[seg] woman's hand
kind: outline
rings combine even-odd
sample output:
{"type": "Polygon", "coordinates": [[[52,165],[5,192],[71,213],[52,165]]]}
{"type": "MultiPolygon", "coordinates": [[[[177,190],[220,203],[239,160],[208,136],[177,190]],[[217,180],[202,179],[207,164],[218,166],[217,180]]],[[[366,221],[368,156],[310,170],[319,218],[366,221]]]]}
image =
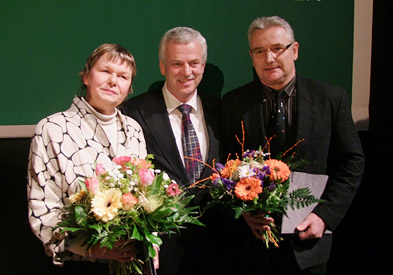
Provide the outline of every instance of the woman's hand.
{"type": "Polygon", "coordinates": [[[137,240],[121,240],[117,241],[112,249],[109,249],[105,247],[100,247],[99,243],[92,246],[88,249],[86,253],[86,257],[91,258],[102,259],[115,260],[122,263],[126,263],[135,259],[136,255],[139,251],[136,246],[137,240]]]}

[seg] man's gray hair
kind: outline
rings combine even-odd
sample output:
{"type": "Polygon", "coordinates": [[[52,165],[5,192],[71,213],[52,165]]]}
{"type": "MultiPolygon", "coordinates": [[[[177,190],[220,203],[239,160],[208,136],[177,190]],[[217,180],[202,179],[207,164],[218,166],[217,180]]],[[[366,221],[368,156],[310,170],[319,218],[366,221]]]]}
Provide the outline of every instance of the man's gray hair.
{"type": "Polygon", "coordinates": [[[206,40],[199,31],[188,27],[176,27],[169,30],[165,33],[160,42],[159,47],[159,61],[165,63],[165,53],[168,42],[173,41],[180,44],[186,44],[190,43],[195,40],[201,45],[203,53],[202,54],[202,62],[206,64],[207,56],[207,44],[206,40]]]}
{"type": "Polygon", "coordinates": [[[252,33],[257,30],[261,30],[274,26],[278,26],[283,28],[286,32],[288,40],[292,43],[295,42],[294,32],[292,28],[288,22],[284,19],[278,16],[272,16],[270,17],[261,17],[254,19],[252,23],[250,25],[248,31],[248,39],[250,43],[250,41],[252,33]]]}

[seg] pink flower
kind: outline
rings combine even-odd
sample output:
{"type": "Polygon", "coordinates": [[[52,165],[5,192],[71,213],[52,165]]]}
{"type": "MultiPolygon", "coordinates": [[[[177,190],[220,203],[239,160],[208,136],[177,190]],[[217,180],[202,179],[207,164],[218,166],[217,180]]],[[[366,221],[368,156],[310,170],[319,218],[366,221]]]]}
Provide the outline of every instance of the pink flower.
{"type": "Polygon", "coordinates": [[[140,177],[143,184],[146,185],[151,185],[153,182],[155,175],[153,170],[151,169],[147,169],[143,168],[139,170],[139,177],[140,177]]]}
{"type": "Polygon", "coordinates": [[[97,176],[99,176],[105,172],[105,169],[102,164],[98,164],[97,163],[95,172],[97,176]]]}
{"type": "Polygon", "coordinates": [[[124,167],[127,162],[130,162],[131,158],[132,157],[126,156],[119,156],[121,157],[117,157],[113,158],[113,162],[114,162],[119,165],[123,167],[124,167]]]}
{"type": "Polygon", "coordinates": [[[174,183],[172,183],[167,187],[166,192],[169,196],[174,196],[178,195],[182,192],[179,188],[178,184],[174,183]]]}
{"type": "Polygon", "coordinates": [[[129,192],[122,195],[122,202],[124,206],[123,205],[123,209],[128,210],[132,209],[134,205],[136,205],[138,202],[138,198],[137,198],[129,192]]]}
{"type": "Polygon", "coordinates": [[[99,191],[99,183],[97,178],[95,177],[85,178],[85,183],[86,187],[90,193],[94,194],[99,191]]]}

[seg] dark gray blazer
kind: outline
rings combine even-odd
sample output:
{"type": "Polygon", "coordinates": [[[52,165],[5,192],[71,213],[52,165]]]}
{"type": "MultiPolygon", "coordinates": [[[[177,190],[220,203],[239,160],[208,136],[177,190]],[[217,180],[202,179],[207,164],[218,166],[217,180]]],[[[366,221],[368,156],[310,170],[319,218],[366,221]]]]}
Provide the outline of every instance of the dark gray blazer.
{"type": "MultiPolygon", "coordinates": [[[[350,103],[344,90],[335,86],[297,76],[297,103],[296,140],[305,139],[295,149],[297,158],[306,160],[311,163],[303,167],[300,171],[316,174],[324,174],[329,175],[329,181],[322,197],[326,202],[317,205],[313,211],[325,221],[328,229],[334,230],[343,218],[351,203],[360,182],[364,166],[364,157],[357,130],[354,125],[350,109],[350,103]]],[[[264,125],[263,121],[261,84],[258,79],[226,94],[222,101],[222,116],[225,117],[222,127],[222,135],[224,139],[224,153],[241,153],[241,148],[235,139],[235,135],[242,138],[241,121],[244,121],[245,137],[245,149],[258,149],[260,145],[264,146],[266,142],[264,125]]],[[[304,268],[326,262],[330,254],[331,236],[326,234],[321,240],[317,240],[311,245],[306,246],[299,242],[294,250],[300,267],[304,268]]]]}

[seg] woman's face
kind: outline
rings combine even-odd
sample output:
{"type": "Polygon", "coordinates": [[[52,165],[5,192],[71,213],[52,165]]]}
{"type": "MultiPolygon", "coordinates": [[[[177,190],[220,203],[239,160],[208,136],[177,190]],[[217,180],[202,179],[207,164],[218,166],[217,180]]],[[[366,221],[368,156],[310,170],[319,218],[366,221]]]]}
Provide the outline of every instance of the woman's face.
{"type": "Polygon", "coordinates": [[[128,94],[132,81],[132,69],[127,62],[123,62],[119,59],[112,59],[110,55],[106,53],[98,60],[88,74],[82,79],[87,88],[86,91],[86,99],[89,104],[100,113],[107,115],[113,114],[116,107],[122,103],[128,94]]]}

